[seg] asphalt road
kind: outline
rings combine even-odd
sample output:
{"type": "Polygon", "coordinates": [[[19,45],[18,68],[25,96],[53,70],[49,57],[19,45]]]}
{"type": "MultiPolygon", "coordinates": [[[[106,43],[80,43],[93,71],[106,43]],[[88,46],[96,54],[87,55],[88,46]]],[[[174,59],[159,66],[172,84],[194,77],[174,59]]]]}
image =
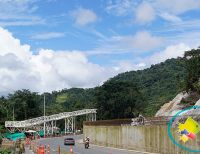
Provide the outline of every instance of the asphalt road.
{"type": "MultiPolygon", "coordinates": [[[[83,138],[82,137],[81,135],[77,136],[71,136],[69,137],[73,137],[76,141],[76,142],[75,146],[72,146],[73,150],[73,154],[142,154],[142,152],[130,151],[117,149],[104,147],[94,146],[96,145],[90,145],[90,147],[89,149],[85,149],[83,143],[78,143],[77,141],[83,138]]],[[[57,154],[57,150],[59,145],[60,145],[62,151],[66,151],[69,152],[70,150],[70,146],[64,145],[63,142],[64,144],[63,140],[67,137],[60,137],[58,138],[54,138],[40,139],[39,142],[40,144],[49,145],[50,145],[51,152],[49,153],[53,154],[57,154]]]]}

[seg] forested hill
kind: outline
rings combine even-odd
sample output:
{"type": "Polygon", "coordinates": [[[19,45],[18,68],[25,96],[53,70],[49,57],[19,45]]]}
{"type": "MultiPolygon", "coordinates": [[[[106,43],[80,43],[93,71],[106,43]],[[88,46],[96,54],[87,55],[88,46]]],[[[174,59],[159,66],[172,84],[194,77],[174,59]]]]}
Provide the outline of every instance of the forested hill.
{"type": "Polygon", "coordinates": [[[137,116],[137,114],[141,113],[147,116],[153,116],[160,107],[165,103],[169,101],[177,95],[181,91],[185,89],[184,82],[186,78],[186,74],[185,63],[183,59],[180,58],[176,59],[170,59],[163,62],[159,64],[153,65],[151,67],[144,70],[126,72],[118,75],[112,78],[105,82],[102,86],[94,88],[88,89],[74,88],[70,89],[66,89],[59,92],[54,92],[51,94],[46,94],[48,103],[47,109],[48,115],[56,112],[69,111],[76,110],[84,108],[92,108],[94,107],[98,109],[100,119],[106,119],[121,118],[137,116]]]}
{"type": "MultiPolygon", "coordinates": [[[[76,88],[66,89],[45,94],[46,98],[46,114],[48,115],[56,113],[76,110],[86,108],[98,108],[98,115],[99,119],[129,118],[136,116],[140,113],[149,116],[153,116],[160,107],[162,105],[172,99],[179,92],[183,90],[184,80],[186,77],[186,70],[184,66],[184,61],[181,59],[171,59],[162,63],[154,65],[144,70],[127,72],[118,75],[105,82],[102,86],[88,89],[76,88]]],[[[15,110],[15,120],[21,120],[35,117],[43,115],[43,95],[27,90],[19,90],[14,93],[7,96],[9,97],[0,97],[0,124],[3,124],[5,120],[12,120],[12,115],[13,107],[15,110]]]]}
{"type": "Polygon", "coordinates": [[[47,109],[48,115],[56,112],[69,111],[76,110],[84,108],[93,108],[93,107],[98,109],[99,117],[100,119],[129,118],[135,116],[140,113],[141,113],[147,116],[154,116],[157,110],[165,103],[169,101],[177,95],[177,94],[185,89],[184,84],[186,76],[185,63],[183,59],[180,58],[176,59],[170,59],[163,62],[159,64],[153,65],[151,67],[144,70],[126,72],[118,75],[112,78],[105,82],[102,86],[94,88],[88,89],[75,88],[67,89],[63,90],[59,92],[54,92],[51,94],[46,94],[48,104],[47,109]]]}
{"type": "Polygon", "coordinates": [[[145,110],[145,114],[150,115],[154,115],[157,110],[165,103],[169,101],[173,98],[181,91],[185,90],[186,71],[185,64],[184,60],[181,58],[177,58],[179,59],[169,59],[159,64],[153,65],[149,68],[143,70],[133,71],[128,72],[120,74],[109,80],[118,81],[127,81],[135,83],[138,87],[140,91],[143,95],[144,96],[147,103],[148,104],[145,110]]]}

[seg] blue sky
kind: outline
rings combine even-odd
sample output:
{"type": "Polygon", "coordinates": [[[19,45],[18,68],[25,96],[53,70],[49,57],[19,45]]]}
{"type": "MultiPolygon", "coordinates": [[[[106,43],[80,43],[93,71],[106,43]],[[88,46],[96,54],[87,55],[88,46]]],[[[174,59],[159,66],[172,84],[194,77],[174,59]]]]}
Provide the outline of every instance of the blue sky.
{"type": "Polygon", "coordinates": [[[7,65],[17,66],[15,63],[9,64],[9,58],[6,62],[1,62],[0,72],[5,76],[1,78],[5,80],[3,87],[0,91],[10,91],[22,88],[29,88],[36,91],[50,91],[56,89],[75,87],[93,87],[101,84],[109,78],[119,73],[132,70],[143,69],[149,66],[163,61],[169,58],[175,58],[183,55],[184,51],[189,49],[198,47],[200,44],[200,0],[99,0],[72,0],[74,1],[61,0],[0,0],[0,28],[1,26],[0,44],[5,47],[0,47],[0,59],[10,54],[14,55],[16,60],[27,67],[25,72],[28,72],[27,80],[31,80],[30,84],[23,86],[18,85],[13,87],[7,83],[11,80],[13,84],[22,82],[18,77],[26,75],[21,72],[17,72],[9,69],[7,65]],[[48,73],[54,79],[46,79],[40,68],[46,69],[48,64],[51,68],[48,73]],[[48,86],[49,82],[55,82],[60,79],[62,82],[48,86]],[[35,82],[41,84],[41,89],[34,87],[35,82]],[[62,64],[57,62],[60,61],[59,56],[62,58],[66,56],[62,64]],[[65,69],[72,70],[65,72],[60,71],[65,69]],[[30,63],[24,58],[28,56],[30,63]],[[23,46],[28,46],[25,52],[23,46]],[[39,67],[33,70],[33,65],[39,67]],[[52,64],[53,58],[56,62],[52,64]],[[83,75],[83,78],[76,77],[83,75]],[[16,44],[16,39],[20,42],[16,44]],[[48,58],[48,62],[43,61],[48,58]],[[81,69],[83,73],[79,74],[81,69]],[[10,46],[9,49],[5,46],[10,46]],[[68,65],[66,68],[63,66],[68,65]]]}

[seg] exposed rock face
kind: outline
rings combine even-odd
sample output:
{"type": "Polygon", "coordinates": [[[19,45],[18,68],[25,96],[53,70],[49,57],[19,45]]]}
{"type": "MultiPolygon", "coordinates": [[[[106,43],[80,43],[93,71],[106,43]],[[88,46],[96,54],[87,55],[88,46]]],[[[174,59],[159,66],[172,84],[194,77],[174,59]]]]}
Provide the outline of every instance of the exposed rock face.
{"type": "Polygon", "coordinates": [[[195,106],[200,106],[200,99],[196,102],[195,106]]]}
{"type": "MultiPolygon", "coordinates": [[[[177,113],[185,108],[189,107],[187,105],[189,104],[183,104],[181,101],[185,99],[187,100],[188,99],[192,99],[194,103],[195,101],[196,103],[192,105],[196,106],[200,106],[200,95],[198,93],[192,92],[190,93],[182,92],[178,94],[173,100],[168,103],[164,104],[156,114],[155,117],[164,116],[173,116],[177,113]]],[[[180,115],[188,115],[186,116],[193,115],[200,115],[200,108],[194,109],[196,108],[192,109],[188,111],[186,111],[180,115]]]]}
{"type": "Polygon", "coordinates": [[[181,100],[184,98],[188,97],[189,94],[185,92],[182,92],[178,94],[173,100],[168,103],[164,104],[156,114],[155,116],[157,117],[160,116],[172,116],[174,115],[184,107],[181,103],[181,100]]]}

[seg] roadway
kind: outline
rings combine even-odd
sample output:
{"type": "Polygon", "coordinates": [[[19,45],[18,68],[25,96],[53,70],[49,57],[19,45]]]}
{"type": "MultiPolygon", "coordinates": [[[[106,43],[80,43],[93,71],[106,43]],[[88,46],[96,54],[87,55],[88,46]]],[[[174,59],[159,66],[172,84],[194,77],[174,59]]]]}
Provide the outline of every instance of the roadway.
{"type": "MultiPolygon", "coordinates": [[[[73,150],[73,154],[142,154],[142,153],[144,154],[144,152],[131,151],[118,149],[105,147],[102,147],[94,145],[90,145],[90,147],[89,149],[85,149],[83,143],[77,142],[80,141],[82,139],[82,135],[78,135],[80,136],[66,136],[68,137],[72,137],[74,138],[76,142],[75,146],[72,146],[73,150]]],[[[53,154],[57,154],[57,150],[59,145],[60,145],[62,151],[70,152],[70,146],[67,146],[63,144],[65,142],[63,142],[65,137],[57,137],[55,138],[51,138],[41,139],[39,140],[39,144],[50,145],[50,149],[51,149],[50,153],[53,154]]]]}

